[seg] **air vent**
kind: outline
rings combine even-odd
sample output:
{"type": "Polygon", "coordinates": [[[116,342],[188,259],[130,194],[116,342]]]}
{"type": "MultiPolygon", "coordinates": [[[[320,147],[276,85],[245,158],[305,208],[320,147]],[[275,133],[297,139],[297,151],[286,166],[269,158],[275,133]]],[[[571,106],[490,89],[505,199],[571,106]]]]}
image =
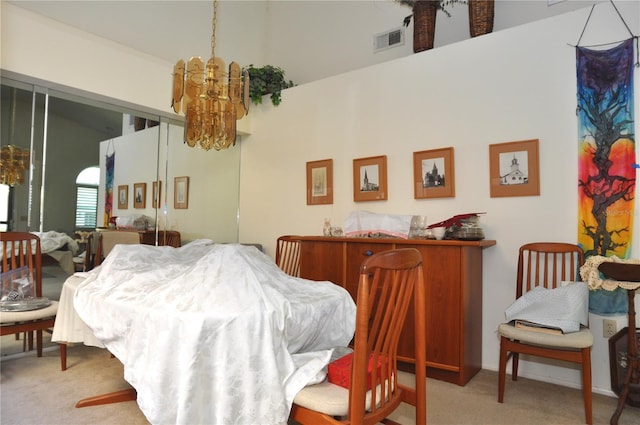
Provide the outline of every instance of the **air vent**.
{"type": "Polygon", "coordinates": [[[404,44],[404,31],[401,27],[382,33],[378,34],[374,36],[374,53],[404,44]]]}

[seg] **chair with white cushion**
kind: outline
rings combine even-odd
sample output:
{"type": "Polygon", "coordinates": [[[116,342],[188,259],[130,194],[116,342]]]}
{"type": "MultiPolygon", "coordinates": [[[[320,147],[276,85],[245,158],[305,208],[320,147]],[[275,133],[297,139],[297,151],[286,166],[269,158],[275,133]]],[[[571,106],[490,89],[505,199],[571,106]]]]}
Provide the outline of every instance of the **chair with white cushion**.
{"type": "MultiPolygon", "coordinates": [[[[564,334],[553,334],[518,328],[512,323],[499,324],[498,332],[500,336],[499,379],[498,402],[503,403],[504,396],[507,361],[512,358],[512,380],[517,382],[519,359],[520,354],[535,356],[576,363],[581,366],[584,404],[586,423],[592,424],[592,387],[590,351],[593,344],[593,337],[588,327],[581,326],[579,331],[564,334]]],[[[520,247],[519,252],[516,286],[516,299],[538,286],[551,289],[560,287],[562,282],[579,280],[579,269],[584,262],[584,254],[581,248],[575,244],[552,242],[528,243],[520,247]]]]}
{"type": "MultiPolygon", "coordinates": [[[[30,295],[37,301],[42,297],[42,258],[40,240],[37,235],[27,232],[1,232],[0,237],[1,274],[3,289],[9,288],[19,280],[28,280],[33,283],[35,293],[30,295]]],[[[48,331],[53,328],[58,307],[58,301],[50,301],[49,305],[31,310],[21,311],[4,311],[0,312],[1,336],[13,334],[25,333],[29,349],[33,348],[33,334],[35,330],[37,356],[41,358],[43,347],[43,331],[48,331]]]]}
{"type": "Polygon", "coordinates": [[[356,325],[350,387],[347,389],[327,381],[305,387],[295,396],[290,418],[299,423],[312,425],[341,423],[358,424],[396,423],[387,418],[403,401],[416,406],[416,425],[426,424],[426,386],[425,353],[426,349],[425,312],[425,288],[421,255],[416,249],[407,248],[379,252],[366,259],[361,266],[357,299],[356,325]],[[415,390],[398,383],[397,348],[407,313],[412,307],[415,313],[415,356],[417,364],[415,378],[415,390]],[[380,367],[373,367],[368,371],[369,362],[380,367]],[[369,378],[371,390],[366,385],[369,378]]]}

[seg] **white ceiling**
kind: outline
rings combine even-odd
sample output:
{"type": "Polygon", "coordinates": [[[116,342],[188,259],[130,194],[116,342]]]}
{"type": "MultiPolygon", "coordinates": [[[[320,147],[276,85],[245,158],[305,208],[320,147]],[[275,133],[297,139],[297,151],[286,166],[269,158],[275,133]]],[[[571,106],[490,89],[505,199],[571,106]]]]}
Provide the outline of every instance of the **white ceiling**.
{"type": "MultiPolygon", "coordinates": [[[[169,0],[165,1],[151,0],[136,1],[110,0],[61,1],[55,0],[45,1],[7,0],[7,2],[55,20],[163,59],[173,63],[180,58],[187,57],[199,52],[189,52],[190,40],[210,40],[211,34],[212,2],[205,0],[169,0]]],[[[208,51],[201,53],[206,55],[208,51]]]]}

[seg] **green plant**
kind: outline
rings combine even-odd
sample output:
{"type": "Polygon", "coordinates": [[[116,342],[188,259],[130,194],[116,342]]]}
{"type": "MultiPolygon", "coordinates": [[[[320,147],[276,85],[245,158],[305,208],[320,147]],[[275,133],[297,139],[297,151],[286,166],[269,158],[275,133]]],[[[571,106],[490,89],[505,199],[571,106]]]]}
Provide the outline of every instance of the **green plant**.
{"type": "MultiPolygon", "coordinates": [[[[467,4],[467,0],[395,0],[403,5],[407,6],[413,9],[414,5],[419,1],[429,1],[433,2],[437,4],[436,9],[442,11],[449,17],[451,17],[451,13],[447,9],[448,6],[458,3],[459,4],[467,4]]],[[[408,15],[403,21],[405,27],[409,25],[411,21],[412,15],[408,15]]]]}
{"type": "Polygon", "coordinates": [[[252,64],[245,68],[249,75],[250,82],[249,89],[249,94],[252,102],[256,105],[261,104],[263,95],[269,94],[273,105],[278,106],[281,102],[281,90],[295,86],[292,80],[285,80],[285,71],[277,66],[267,65],[260,67],[254,67],[252,64]]]}

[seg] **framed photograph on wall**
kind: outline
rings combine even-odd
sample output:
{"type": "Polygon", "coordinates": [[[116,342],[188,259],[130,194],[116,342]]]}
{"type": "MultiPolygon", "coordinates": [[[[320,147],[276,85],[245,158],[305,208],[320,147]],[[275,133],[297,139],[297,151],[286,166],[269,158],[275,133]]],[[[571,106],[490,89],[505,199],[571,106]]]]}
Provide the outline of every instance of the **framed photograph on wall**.
{"type": "Polygon", "coordinates": [[[333,168],[332,159],[306,162],[306,176],[307,198],[307,205],[333,204],[333,168]]]}
{"type": "Polygon", "coordinates": [[[146,183],[135,183],[133,187],[134,187],[134,208],[146,208],[146,183]]]}
{"type": "Polygon", "coordinates": [[[174,209],[188,209],[189,181],[189,177],[183,176],[181,177],[175,177],[174,182],[174,209]]]}
{"type": "Polygon", "coordinates": [[[354,202],[388,200],[387,185],[387,157],[384,155],[372,157],[353,159],[353,178],[354,202]]]}
{"type": "Polygon", "coordinates": [[[538,139],[529,140],[489,145],[490,163],[490,197],[527,196],[540,196],[538,139]]]}
{"type": "Polygon", "coordinates": [[[117,194],[118,198],[118,208],[121,209],[128,209],[128,185],[119,185],[117,194]]]}
{"type": "Polygon", "coordinates": [[[152,195],[152,208],[159,208],[160,205],[158,201],[160,199],[162,199],[162,181],[154,181],[152,185],[153,190],[152,195]]]}
{"type": "Polygon", "coordinates": [[[419,199],[432,198],[455,197],[454,147],[447,148],[421,151],[413,153],[414,185],[414,198],[419,199]]]}

